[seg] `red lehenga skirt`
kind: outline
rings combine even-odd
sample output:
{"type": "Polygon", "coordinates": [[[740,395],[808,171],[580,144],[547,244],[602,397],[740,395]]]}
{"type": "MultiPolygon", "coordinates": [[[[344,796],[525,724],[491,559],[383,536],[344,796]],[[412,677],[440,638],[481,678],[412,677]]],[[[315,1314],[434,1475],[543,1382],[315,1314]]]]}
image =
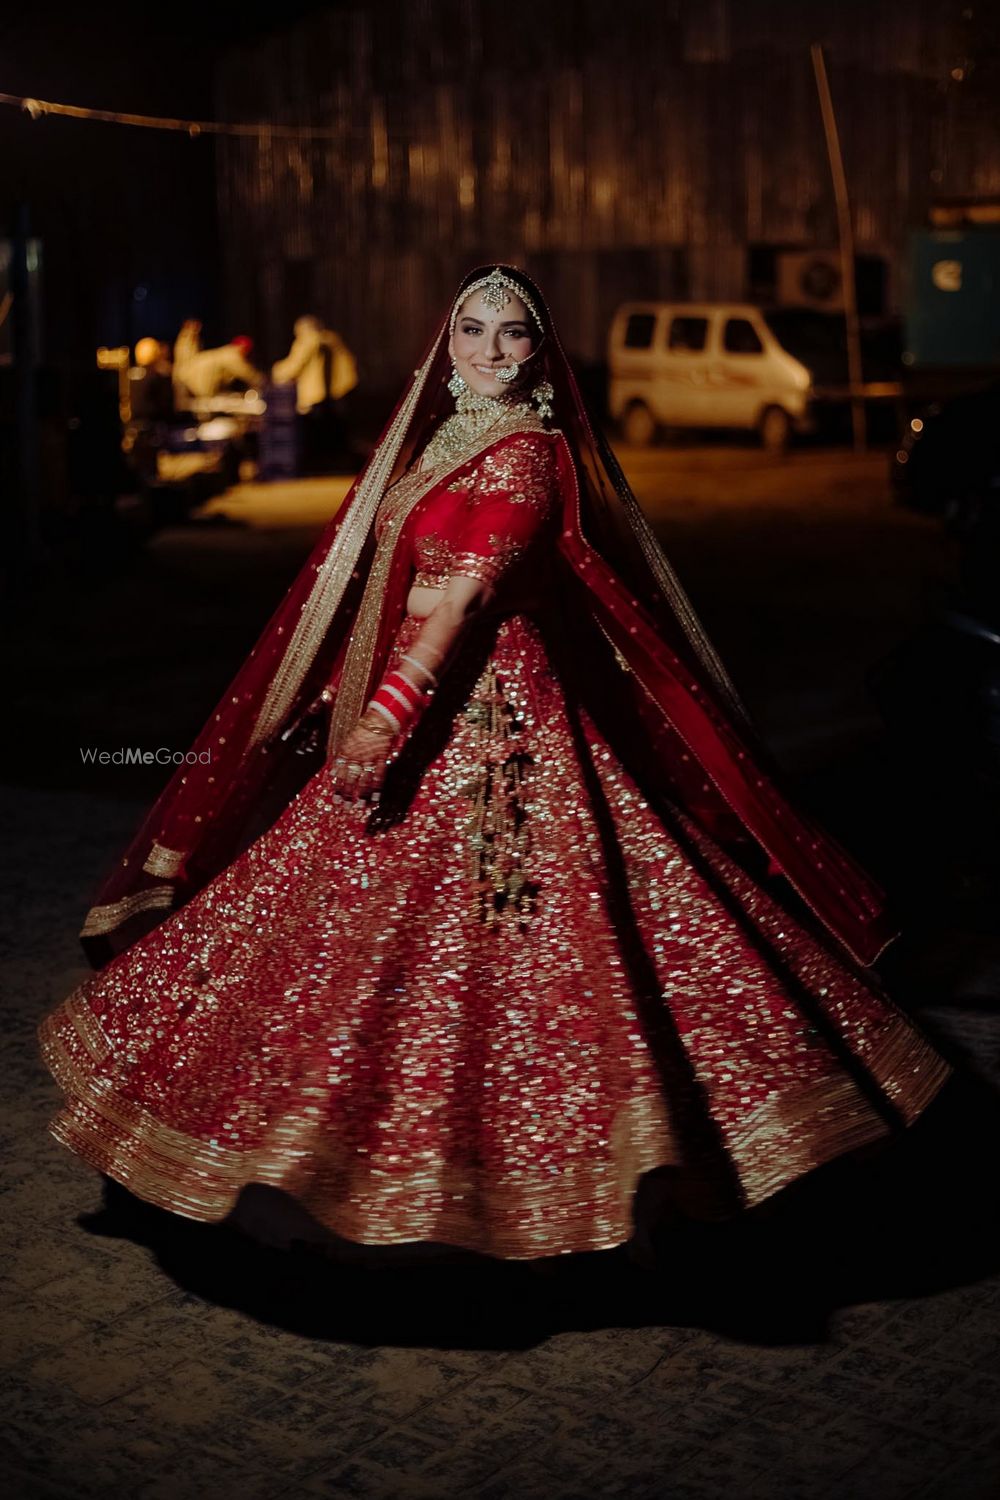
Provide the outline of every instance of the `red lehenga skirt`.
{"type": "MultiPolygon", "coordinates": [[[[532,618],[518,613],[503,620],[447,727],[408,783],[405,752],[393,767],[378,809],[336,798],[325,767],[317,770],[269,829],[189,903],[87,980],[40,1023],[41,1054],[67,1096],[48,1129],[78,1155],[146,1200],[196,1220],[223,1220],[251,1182],[282,1189],[333,1235],[369,1244],[432,1241],[512,1259],[609,1248],[630,1239],[639,1178],[659,1167],[706,1188],[721,1208],[754,1205],[833,1156],[888,1135],[917,1116],[946,1078],[948,1066],[868,976],[857,973],[690,822],[654,811],[586,713],[568,701],[532,618]]],[[[402,650],[421,622],[407,617],[394,649],[402,650]]]]}

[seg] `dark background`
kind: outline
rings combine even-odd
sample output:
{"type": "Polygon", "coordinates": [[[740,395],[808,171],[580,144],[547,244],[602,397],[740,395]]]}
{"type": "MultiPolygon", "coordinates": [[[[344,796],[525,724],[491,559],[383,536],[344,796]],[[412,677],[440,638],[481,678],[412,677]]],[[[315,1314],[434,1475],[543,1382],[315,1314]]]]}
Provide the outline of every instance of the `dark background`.
{"type": "MultiPolygon", "coordinates": [[[[231,335],[222,314],[214,140],[63,118],[31,119],[13,107],[0,108],[0,233],[8,231],[16,204],[28,203],[32,233],[43,241],[43,354],[49,363],[90,362],[98,345],[131,342],[145,334],[172,339],[183,316],[202,311],[208,343],[231,335]]],[[[147,6],[62,4],[6,6],[0,18],[2,91],[88,107],[184,118],[214,118],[213,79],[221,54],[259,39],[318,6],[294,0],[280,6],[217,0],[199,6],[183,0],[176,4],[147,6]]]]}
{"type": "MultiPolygon", "coordinates": [[[[92,767],[80,747],[188,747],[294,576],[349,479],[242,485],[143,534],[124,530],[99,466],[121,446],[115,410],[98,444],[74,455],[74,489],[29,537],[0,458],[3,539],[21,542],[0,647],[7,724],[0,749],[0,818],[4,877],[0,1199],[4,1228],[5,1479],[18,1499],[337,1500],[585,1500],[597,1494],[679,1500],[994,1500],[998,1486],[997,997],[1000,992],[1000,801],[997,768],[940,707],[960,674],[935,622],[959,575],[959,545],[938,518],[893,505],[887,450],[805,447],[777,460],[746,438],[621,451],[626,472],[799,800],[889,884],[907,930],[886,971],[892,990],[961,1069],[964,1093],[943,1117],[931,1114],[868,1176],[851,1159],[812,1179],[768,1221],[672,1238],[661,1275],[631,1269],[616,1252],[553,1268],[447,1266],[407,1276],[390,1265],[302,1268],[241,1245],[226,1227],[193,1224],[111,1195],[44,1132],[58,1092],[37,1058],[35,1024],[87,974],[76,936],[92,896],[165,781],[163,767],[92,767]],[[878,685],[895,676],[903,716],[887,720],[878,685]]],[[[63,440],[95,383],[96,346],[174,335],[183,316],[201,314],[208,344],[249,331],[265,362],[285,352],[291,320],[308,308],[333,321],[360,356],[364,388],[383,411],[463,270],[484,258],[520,259],[540,277],[576,359],[598,365],[609,309],[623,296],[769,297],[782,249],[835,245],[835,217],[807,44],[822,39],[841,122],[867,316],[895,316],[905,300],[905,242],[934,197],[1000,193],[997,5],[980,3],[627,0],[500,6],[475,0],[263,5],[206,0],[198,6],[23,5],[0,16],[0,89],[69,103],[174,116],[329,123],[338,137],[323,143],[213,142],[93,122],[29,118],[0,106],[0,237],[22,204],[43,247],[40,429],[63,440]]]]}

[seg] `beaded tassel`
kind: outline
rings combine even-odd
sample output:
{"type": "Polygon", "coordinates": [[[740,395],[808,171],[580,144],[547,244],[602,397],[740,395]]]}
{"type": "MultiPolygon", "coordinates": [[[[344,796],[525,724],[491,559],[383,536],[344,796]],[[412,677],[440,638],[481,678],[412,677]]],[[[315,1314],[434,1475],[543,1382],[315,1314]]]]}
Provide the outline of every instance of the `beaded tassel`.
{"type": "Polygon", "coordinates": [[[470,879],[475,895],[476,914],[487,926],[496,927],[506,914],[514,913],[523,929],[535,907],[536,888],[527,878],[523,866],[530,849],[530,833],[524,796],[525,769],[531,758],[519,745],[523,726],[503,692],[492,660],[480,680],[479,691],[468,702],[464,715],[478,729],[479,775],[466,789],[474,804],[466,824],[470,879]]]}

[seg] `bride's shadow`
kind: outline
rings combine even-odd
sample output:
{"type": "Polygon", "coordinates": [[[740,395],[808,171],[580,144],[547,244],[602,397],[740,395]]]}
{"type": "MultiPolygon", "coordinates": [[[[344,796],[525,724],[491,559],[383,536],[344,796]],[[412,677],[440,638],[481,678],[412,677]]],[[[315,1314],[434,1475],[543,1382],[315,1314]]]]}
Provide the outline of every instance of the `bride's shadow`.
{"type": "Polygon", "coordinates": [[[1000,1267],[1000,1185],[992,1168],[1000,1141],[1000,1099],[976,1080],[963,1077],[946,1087],[920,1120],[891,1145],[864,1158],[844,1157],[811,1174],[738,1220],[712,1224],[683,1220],[650,1225],[659,1264],[654,1270],[635,1264],[624,1249],[528,1260],[503,1260],[437,1246],[360,1247],[342,1242],[347,1258],[302,1248],[271,1250],[230,1224],[206,1225],[152,1207],[106,1178],[103,1208],[79,1221],[92,1234],[146,1244],[165,1273],[185,1292],[303,1336],[369,1346],[512,1349],[528,1347],[558,1332],[613,1327],[669,1326],[706,1329],[735,1340],[764,1345],[822,1342],[834,1312],[852,1304],[920,1297],[977,1281],[1000,1267]]]}

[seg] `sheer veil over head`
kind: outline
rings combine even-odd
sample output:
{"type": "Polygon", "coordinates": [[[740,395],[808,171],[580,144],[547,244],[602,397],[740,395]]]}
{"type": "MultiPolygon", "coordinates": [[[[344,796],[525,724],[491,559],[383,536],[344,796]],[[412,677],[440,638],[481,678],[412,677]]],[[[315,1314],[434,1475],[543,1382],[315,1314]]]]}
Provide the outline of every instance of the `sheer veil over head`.
{"type": "MultiPolygon", "coordinates": [[[[544,425],[555,434],[562,508],[553,578],[553,617],[561,621],[563,645],[575,623],[589,653],[588,674],[614,676],[633,706],[647,762],[651,751],[670,796],[715,837],[736,847],[757,847],[856,960],[870,964],[893,935],[882,892],[835,842],[788,802],[740,699],[640,508],[605,437],[591,420],[541,290],[523,270],[502,264],[478,266],[463,278],[364,467],[197,738],[140,826],[124,855],[97,891],[80,936],[90,961],[98,967],[169,915],[225,868],[258,832],[268,793],[292,777],[301,780],[317,767],[294,755],[288,731],[358,648],[366,585],[382,538],[376,536],[375,518],[388,488],[410,470],[441,423],[455,411],[449,343],[452,322],[472,286],[497,272],[508,287],[520,291],[542,335],[519,383],[520,393],[547,382],[552,392],[544,425]]],[[[363,663],[361,688],[378,679],[385,647],[384,631],[363,663]]],[[[497,441],[518,428],[516,412],[495,433],[497,441]]],[[[386,601],[386,619],[403,608],[399,598],[386,601]]]]}

